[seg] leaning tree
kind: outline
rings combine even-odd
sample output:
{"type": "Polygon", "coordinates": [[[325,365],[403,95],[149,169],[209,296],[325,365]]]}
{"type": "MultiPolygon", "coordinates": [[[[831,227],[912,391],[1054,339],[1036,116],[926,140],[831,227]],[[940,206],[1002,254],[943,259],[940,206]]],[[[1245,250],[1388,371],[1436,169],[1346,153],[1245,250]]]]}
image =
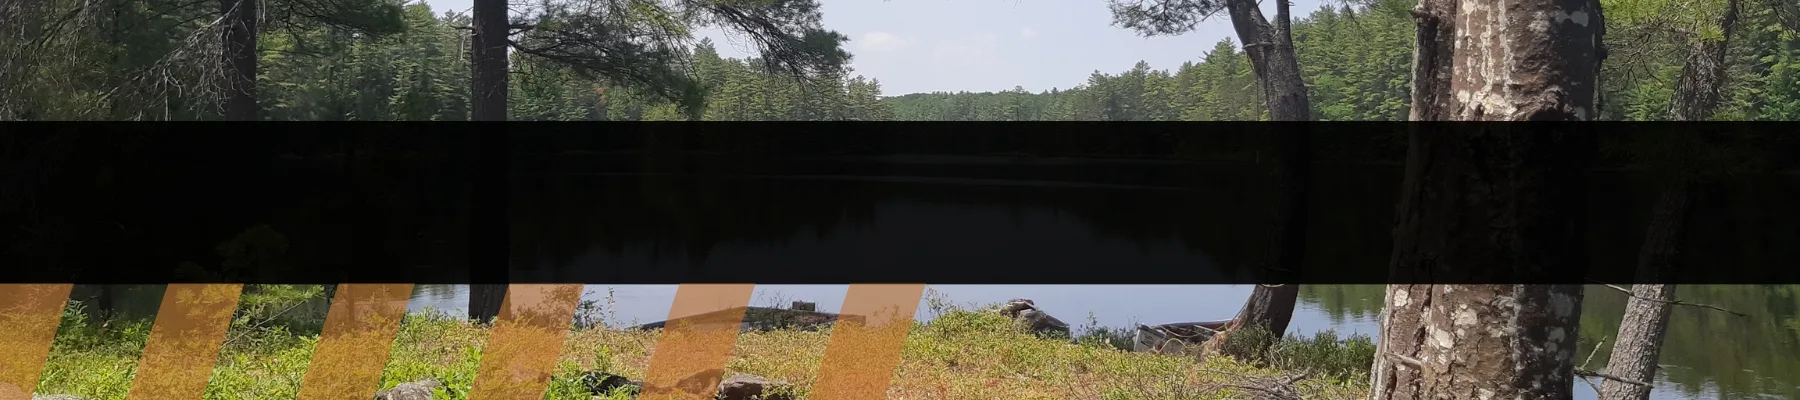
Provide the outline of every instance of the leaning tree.
{"type": "MultiPolygon", "coordinates": [[[[807,81],[838,75],[852,56],[841,48],[847,37],[822,28],[819,4],[814,0],[774,0],[750,2],[719,0],[543,0],[519,15],[510,15],[507,0],[475,0],[472,10],[472,105],[475,121],[506,121],[509,55],[538,58],[565,66],[580,76],[621,84],[675,102],[691,115],[701,111],[706,90],[696,77],[686,52],[696,27],[717,26],[742,37],[759,49],[766,69],[807,81]]],[[[471,227],[470,261],[476,282],[503,282],[511,246],[506,202],[508,145],[498,126],[488,126],[479,139],[476,197],[471,227]]],[[[469,316],[477,320],[491,320],[502,307],[506,286],[494,284],[471,285],[469,316]]]]}
{"type": "MultiPolygon", "coordinates": [[[[1221,11],[1226,12],[1250,61],[1266,103],[1269,118],[1274,121],[1311,121],[1313,115],[1295,52],[1291,31],[1290,3],[1285,0],[1277,0],[1273,24],[1265,18],[1257,0],[1109,0],[1115,24],[1134,30],[1146,36],[1179,34],[1191,31],[1206,18],[1221,11]]],[[[1307,134],[1300,126],[1278,126],[1271,136],[1273,140],[1275,199],[1272,218],[1273,224],[1264,261],[1258,270],[1258,281],[1271,283],[1256,286],[1238,315],[1214,343],[1225,343],[1231,332],[1250,327],[1266,329],[1277,337],[1284,334],[1298,300],[1299,288],[1295,283],[1303,265],[1307,217],[1305,205],[1308,187],[1310,158],[1307,134]]]]}

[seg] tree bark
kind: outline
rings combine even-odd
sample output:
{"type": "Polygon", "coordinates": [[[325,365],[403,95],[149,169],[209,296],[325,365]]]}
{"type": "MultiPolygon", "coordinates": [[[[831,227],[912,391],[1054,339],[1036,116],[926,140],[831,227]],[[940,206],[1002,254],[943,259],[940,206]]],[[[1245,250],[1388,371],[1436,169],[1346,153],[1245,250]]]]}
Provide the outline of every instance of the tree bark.
{"type": "Polygon", "coordinates": [[[506,0],[474,0],[472,5],[471,76],[472,95],[471,100],[473,121],[507,121],[508,64],[507,51],[509,41],[508,34],[509,30],[508,5],[506,0]]]}
{"type": "MultiPolygon", "coordinates": [[[[1582,285],[1436,285],[1432,282],[1513,282],[1583,269],[1581,234],[1587,170],[1596,150],[1589,135],[1533,127],[1527,132],[1509,132],[1505,126],[1479,126],[1468,132],[1413,132],[1396,224],[1390,272],[1395,283],[1388,287],[1371,387],[1374,400],[1404,399],[1571,398],[1576,338],[1583,290],[1582,285]]],[[[1586,121],[1595,115],[1604,28],[1598,0],[1502,0],[1490,2],[1423,0],[1413,12],[1417,21],[1412,120],[1505,121],[1586,121]]]]}
{"type": "MultiPolygon", "coordinates": [[[[1310,160],[1307,134],[1303,131],[1281,131],[1276,133],[1276,158],[1275,179],[1277,190],[1270,243],[1259,281],[1276,285],[1257,285],[1238,315],[1211,344],[1215,350],[1235,331],[1251,327],[1262,327],[1278,338],[1284,335],[1298,300],[1299,288],[1293,279],[1300,270],[1303,259],[1306,216],[1305,206],[1310,160]]],[[[1301,76],[1291,34],[1290,5],[1287,0],[1278,0],[1274,26],[1265,18],[1255,0],[1230,0],[1225,4],[1233,26],[1251,62],[1272,121],[1311,121],[1313,117],[1304,82],[1301,76]]],[[[1241,358],[1251,354],[1232,354],[1241,358]]]]}
{"type": "MultiPolygon", "coordinates": [[[[1632,296],[1628,301],[1615,344],[1607,364],[1608,374],[1642,382],[1653,382],[1657,371],[1661,348],[1676,291],[1675,285],[1648,283],[1664,280],[1673,271],[1676,261],[1675,257],[1682,241],[1684,223],[1691,209],[1695,182],[1690,179],[1681,179],[1666,189],[1655,206],[1652,219],[1640,252],[1636,274],[1639,282],[1647,282],[1633,285],[1632,296]]],[[[1651,392],[1651,387],[1613,380],[1602,383],[1599,400],[1648,400],[1651,392]]]]}
{"type": "Polygon", "coordinates": [[[1291,36],[1289,4],[1286,0],[1278,1],[1274,27],[1264,17],[1256,0],[1229,0],[1226,7],[1233,26],[1241,41],[1263,92],[1272,121],[1309,121],[1313,119],[1304,82],[1301,76],[1291,36]]]}
{"type": "Polygon", "coordinates": [[[1518,282],[1523,277],[1547,277],[1560,271],[1582,271],[1581,220],[1586,165],[1593,152],[1592,142],[1583,134],[1538,132],[1415,133],[1395,231],[1395,248],[1390,272],[1396,282],[1388,290],[1372,386],[1374,399],[1457,399],[1502,398],[1569,399],[1583,286],[1530,284],[1436,285],[1428,282],[1518,282]]]}
{"type": "Polygon", "coordinates": [[[1727,0],[1725,12],[1718,22],[1723,35],[1722,40],[1712,41],[1696,37],[1692,42],[1694,49],[1686,58],[1671,101],[1670,118],[1676,121],[1702,121],[1710,119],[1717,109],[1726,76],[1727,52],[1738,19],[1739,5],[1738,0],[1727,0]]]}
{"type": "MultiPolygon", "coordinates": [[[[483,131],[481,135],[480,157],[471,232],[471,270],[474,275],[470,290],[469,316],[472,320],[487,322],[496,317],[502,309],[507,286],[494,282],[504,281],[510,255],[510,235],[506,210],[507,167],[504,162],[508,155],[503,131],[483,131]]],[[[507,0],[475,0],[472,6],[473,33],[471,42],[472,72],[472,116],[475,121],[507,121],[509,19],[507,0]]]]}
{"type": "MultiPolygon", "coordinates": [[[[1694,176],[1680,176],[1659,198],[1640,253],[1636,274],[1639,284],[1633,285],[1613,350],[1606,365],[1609,374],[1642,382],[1654,382],[1661,350],[1676,290],[1676,285],[1653,283],[1664,280],[1675,270],[1676,255],[1682,241],[1684,222],[1690,212],[1696,184],[1694,176]]],[[[1710,41],[1699,38],[1693,40],[1694,50],[1686,59],[1671,102],[1669,118],[1676,121],[1701,121],[1710,119],[1716,111],[1726,74],[1727,52],[1738,19],[1739,5],[1738,0],[1728,0],[1725,12],[1718,22],[1723,35],[1722,40],[1710,41]]],[[[1649,400],[1652,387],[1607,379],[1601,386],[1599,400],[1649,400]]],[[[1677,166],[1677,174],[1689,173],[1677,166]]]]}
{"type": "Polygon", "coordinates": [[[224,91],[223,111],[225,121],[254,121],[259,119],[260,108],[257,102],[257,25],[258,19],[257,0],[220,0],[220,11],[225,23],[222,32],[222,70],[226,72],[223,81],[224,91]]]}
{"type": "Polygon", "coordinates": [[[502,132],[490,129],[479,133],[475,184],[472,195],[473,201],[469,239],[471,282],[468,312],[472,320],[488,322],[497,317],[503,306],[510,266],[510,243],[509,164],[510,150],[508,137],[502,132]]]}
{"type": "MultiPolygon", "coordinates": [[[[1257,285],[1239,313],[1212,342],[1216,350],[1233,332],[1246,328],[1259,327],[1265,329],[1275,338],[1283,337],[1291,320],[1298,301],[1299,289],[1297,281],[1304,260],[1306,225],[1308,217],[1306,206],[1310,176],[1310,145],[1307,131],[1290,128],[1275,133],[1275,156],[1274,181],[1276,185],[1276,199],[1273,209],[1273,227],[1258,281],[1272,284],[1257,285]]],[[[1232,347],[1247,351],[1262,351],[1260,348],[1232,347]]],[[[1253,356],[1252,354],[1229,354],[1241,358],[1253,356]]]]}

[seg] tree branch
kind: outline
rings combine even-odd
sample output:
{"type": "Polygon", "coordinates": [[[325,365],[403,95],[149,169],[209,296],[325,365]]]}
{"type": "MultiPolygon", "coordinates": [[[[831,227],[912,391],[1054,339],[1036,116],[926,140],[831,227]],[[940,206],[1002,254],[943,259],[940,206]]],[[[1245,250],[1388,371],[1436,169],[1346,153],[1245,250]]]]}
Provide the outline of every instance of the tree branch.
{"type": "Polygon", "coordinates": [[[1615,285],[1602,283],[1602,285],[1621,292],[1632,298],[1649,301],[1672,305],[1696,307],[1724,312],[1740,317],[1749,317],[1746,314],[1715,306],[1703,304],[1684,302],[1677,300],[1666,300],[1650,299],[1637,296],[1629,289],[1615,285]]]}
{"type": "Polygon", "coordinates": [[[1574,375],[1582,377],[1593,377],[1616,381],[1646,387],[1654,387],[1654,385],[1650,383],[1619,377],[1612,375],[1599,372],[1582,369],[1574,369],[1574,375]]]}

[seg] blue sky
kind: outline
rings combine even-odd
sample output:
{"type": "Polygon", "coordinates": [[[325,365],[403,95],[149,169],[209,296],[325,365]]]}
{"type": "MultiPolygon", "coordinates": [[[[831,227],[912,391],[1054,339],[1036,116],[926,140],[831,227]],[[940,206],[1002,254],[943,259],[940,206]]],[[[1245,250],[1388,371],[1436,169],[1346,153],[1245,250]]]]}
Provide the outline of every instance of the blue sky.
{"type": "MultiPolygon", "coordinates": [[[[1083,83],[1094,70],[1111,73],[1127,70],[1141,59],[1157,69],[1168,69],[1199,58],[1219,40],[1233,34],[1227,18],[1221,14],[1205,22],[1195,31],[1179,36],[1146,38],[1112,25],[1106,0],[821,0],[825,26],[852,38],[845,46],[856,56],[852,64],[856,74],[879,79],[886,95],[939,91],[1000,91],[1019,86],[1033,92],[1055,88],[1067,88],[1083,83]]],[[[726,57],[743,57],[755,51],[748,43],[713,28],[701,32],[716,43],[726,57]]],[[[466,10],[471,0],[424,0],[437,11],[466,10]]],[[[1321,0],[1295,0],[1293,7],[1296,16],[1306,16],[1319,6],[1321,0]]],[[[1273,15],[1274,2],[1264,1],[1265,14],[1273,15]]]]}

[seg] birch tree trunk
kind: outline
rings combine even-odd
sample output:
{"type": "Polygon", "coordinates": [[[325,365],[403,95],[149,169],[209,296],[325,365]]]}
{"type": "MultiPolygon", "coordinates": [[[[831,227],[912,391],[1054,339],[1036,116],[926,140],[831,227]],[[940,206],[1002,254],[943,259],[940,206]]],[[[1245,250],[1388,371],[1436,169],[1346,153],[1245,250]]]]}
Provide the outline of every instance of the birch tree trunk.
{"type": "MultiPolygon", "coordinates": [[[[1372,381],[1372,399],[1571,399],[1574,353],[1583,289],[1581,285],[1500,284],[1440,285],[1431,283],[1519,282],[1523,277],[1548,277],[1555,273],[1582,270],[1582,219],[1587,170],[1596,148],[1587,134],[1487,125],[1460,132],[1413,132],[1396,224],[1390,272],[1395,283],[1388,288],[1372,381]]],[[[1411,119],[1418,121],[1586,121],[1595,115],[1604,28],[1597,0],[1507,0],[1485,1],[1423,0],[1413,12],[1417,22],[1411,119]]]]}

